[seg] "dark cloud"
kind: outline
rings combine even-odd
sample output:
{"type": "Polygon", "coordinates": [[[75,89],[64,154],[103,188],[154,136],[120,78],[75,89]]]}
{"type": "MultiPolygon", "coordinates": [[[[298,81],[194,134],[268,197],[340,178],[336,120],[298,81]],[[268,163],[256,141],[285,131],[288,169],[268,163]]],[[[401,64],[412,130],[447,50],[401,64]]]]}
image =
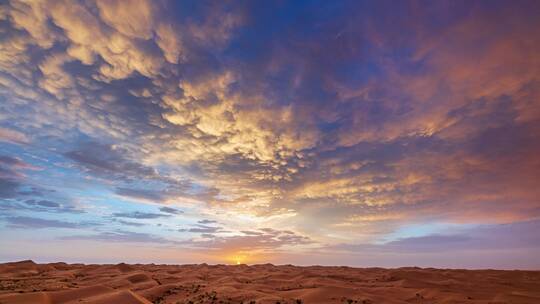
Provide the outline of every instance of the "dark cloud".
{"type": "Polygon", "coordinates": [[[170,244],[174,244],[175,242],[166,239],[155,235],[145,233],[129,232],[130,231],[116,230],[118,231],[106,232],[102,232],[98,234],[88,235],[75,235],[63,237],[59,239],[66,240],[84,240],[104,242],[110,242],[133,243],[147,243],[170,244]]]}
{"type": "Polygon", "coordinates": [[[3,155],[0,155],[0,165],[15,166],[22,166],[26,165],[26,163],[17,158],[3,155]]]}
{"type": "Polygon", "coordinates": [[[111,180],[116,183],[120,181],[131,185],[135,182],[141,182],[150,183],[158,189],[146,189],[133,187],[117,186],[114,190],[116,194],[126,197],[131,198],[147,200],[157,202],[163,202],[170,198],[175,198],[179,196],[192,196],[188,191],[191,183],[184,179],[175,179],[159,173],[156,169],[131,160],[132,153],[124,149],[118,147],[91,142],[80,145],[79,149],[68,152],[63,155],[74,161],[90,173],[105,179],[111,180]]]}
{"type": "Polygon", "coordinates": [[[24,203],[31,206],[36,206],[50,208],[57,208],[61,206],[59,203],[50,201],[48,200],[26,200],[24,203]]]}
{"type": "Polygon", "coordinates": [[[149,219],[166,218],[172,216],[168,214],[154,213],[145,212],[135,211],[133,212],[127,212],[113,213],[112,216],[116,218],[121,218],[140,219],[149,219]]]}
{"type": "Polygon", "coordinates": [[[217,232],[221,230],[221,227],[217,227],[211,226],[201,225],[199,224],[192,228],[187,229],[188,232],[197,233],[213,233],[217,232]]]}
{"type": "Polygon", "coordinates": [[[175,179],[159,173],[156,169],[131,160],[133,153],[125,149],[115,146],[91,142],[89,143],[81,144],[78,149],[65,153],[64,156],[74,161],[90,173],[116,182],[119,180],[130,183],[137,181],[143,181],[157,183],[163,186],[161,190],[143,189],[127,187],[116,187],[115,192],[120,195],[130,197],[150,200],[161,201],[167,198],[183,194],[192,185],[189,181],[181,179],[175,179]]]}
{"type": "MultiPolygon", "coordinates": [[[[48,190],[38,186],[31,185],[27,180],[26,172],[20,172],[28,169],[35,170],[39,169],[39,168],[23,161],[19,158],[4,155],[0,155],[0,199],[18,199],[22,196],[30,196],[39,197],[54,192],[54,190],[48,190]]],[[[46,200],[41,200],[41,207],[60,207],[58,206],[51,206],[54,202],[46,200]]],[[[3,209],[16,205],[16,203],[12,201],[10,202],[6,202],[3,209]]]]}
{"type": "Polygon", "coordinates": [[[20,186],[21,185],[18,181],[8,178],[6,178],[0,177],[0,198],[5,198],[3,199],[16,197],[18,193],[17,190],[20,186]]]}
{"type": "Polygon", "coordinates": [[[95,174],[112,178],[121,178],[127,180],[140,179],[156,177],[158,172],[154,169],[132,161],[127,158],[128,152],[120,148],[116,148],[111,145],[106,145],[93,142],[83,144],[76,150],[70,151],[64,154],[68,158],[74,161],[90,172],[95,174]]]}
{"type": "Polygon", "coordinates": [[[260,231],[242,231],[240,232],[246,235],[253,235],[257,236],[265,234],[264,233],[260,231]]]}
{"type": "Polygon", "coordinates": [[[118,219],[113,219],[114,221],[123,225],[135,227],[142,227],[146,225],[147,224],[142,223],[127,221],[122,220],[118,219]]]}
{"type": "Polygon", "coordinates": [[[159,191],[149,190],[138,189],[124,188],[116,188],[115,193],[122,196],[135,198],[142,199],[159,202],[164,200],[164,195],[163,193],[159,191]]]}
{"type": "Polygon", "coordinates": [[[34,186],[30,186],[23,190],[18,191],[18,194],[22,196],[32,196],[43,197],[43,196],[52,194],[56,192],[56,190],[52,189],[46,189],[39,187],[34,186]]]}
{"type": "Polygon", "coordinates": [[[160,207],[159,209],[161,212],[173,214],[181,214],[184,212],[175,208],[167,207],[160,207]]]}
{"type": "Polygon", "coordinates": [[[23,186],[23,175],[16,171],[21,167],[25,167],[26,163],[22,162],[20,159],[4,155],[0,155],[0,198],[13,198],[18,196],[18,191],[21,186],[23,186]]]}
{"type": "Polygon", "coordinates": [[[86,227],[90,227],[98,225],[97,223],[83,222],[78,223],[68,222],[56,220],[37,218],[24,216],[16,216],[12,217],[6,217],[2,219],[7,223],[9,228],[32,229],[57,228],[62,228],[77,229],[86,227]]]}
{"type": "Polygon", "coordinates": [[[212,234],[219,232],[223,232],[223,227],[217,226],[210,226],[211,224],[215,224],[218,222],[212,220],[202,219],[204,220],[199,220],[196,224],[189,228],[184,228],[178,229],[178,231],[183,232],[185,232],[207,234],[207,235],[212,234]]]}
{"type": "Polygon", "coordinates": [[[55,213],[69,213],[76,214],[85,213],[84,209],[68,204],[62,204],[48,200],[40,200],[30,199],[22,202],[17,201],[13,200],[7,201],[0,205],[0,210],[12,211],[16,212],[17,211],[44,212],[55,213]]]}

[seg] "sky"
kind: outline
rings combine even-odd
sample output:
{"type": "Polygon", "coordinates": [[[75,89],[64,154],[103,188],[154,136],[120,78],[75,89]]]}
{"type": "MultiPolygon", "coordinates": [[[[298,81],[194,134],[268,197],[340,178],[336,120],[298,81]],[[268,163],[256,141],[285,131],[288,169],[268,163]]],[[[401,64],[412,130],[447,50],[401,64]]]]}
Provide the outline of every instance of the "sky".
{"type": "Polygon", "coordinates": [[[31,259],[41,262],[60,261],[94,263],[256,263],[400,267],[405,266],[461,268],[540,269],[540,17],[540,1],[153,1],[147,0],[27,1],[9,0],[0,2],[0,261],[31,259]]]}

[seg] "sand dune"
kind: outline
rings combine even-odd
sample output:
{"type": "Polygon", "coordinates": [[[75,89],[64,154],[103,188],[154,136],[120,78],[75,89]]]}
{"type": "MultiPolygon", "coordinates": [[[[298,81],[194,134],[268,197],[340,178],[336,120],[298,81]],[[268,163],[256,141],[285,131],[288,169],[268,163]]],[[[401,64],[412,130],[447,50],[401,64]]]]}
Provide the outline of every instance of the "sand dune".
{"type": "Polygon", "coordinates": [[[56,263],[50,264],[37,264],[31,261],[0,264],[0,304],[32,303],[36,304],[115,303],[119,304],[166,303],[184,304],[191,303],[273,303],[325,303],[478,303],[492,304],[515,303],[540,303],[540,271],[458,270],[410,268],[388,269],[374,268],[326,267],[317,266],[307,267],[263,265],[245,266],[203,265],[92,265],[56,263]]]}

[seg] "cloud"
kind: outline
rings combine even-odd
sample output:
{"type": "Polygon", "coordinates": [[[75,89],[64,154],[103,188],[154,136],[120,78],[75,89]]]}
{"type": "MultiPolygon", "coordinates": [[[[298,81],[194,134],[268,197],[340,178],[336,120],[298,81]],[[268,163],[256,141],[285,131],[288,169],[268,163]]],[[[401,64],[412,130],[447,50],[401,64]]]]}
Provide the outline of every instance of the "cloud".
{"type": "Polygon", "coordinates": [[[70,236],[60,237],[60,239],[65,240],[84,240],[88,241],[111,242],[134,243],[148,243],[169,244],[174,242],[161,237],[150,234],[118,230],[116,231],[106,232],[102,232],[98,234],[88,235],[74,235],[70,236]]]}
{"type": "Polygon", "coordinates": [[[71,151],[63,154],[68,158],[74,161],[85,170],[92,175],[115,182],[122,181],[128,186],[118,186],[113,190],[118,195],[129,198],[154,202],[163,202],[181,196],[193,196],[188,192],[191,184],[189,180],[183,178],[173,177],[162,174],[152,167],[128,159],[130,154],[128,150],[112,145],[105,145],[94,143],[87,143],[81,145],[78,150],[71,151]],[[153,187],[150,189],[136,187],[132,184],[136,182],[143,182],[150,183],[153,187]]]}
{"type": "Polygon", "coordinates": [[[217,232],[221,230],[221,227],[208,226],[199,224],[197,224],[196,227],[191,228],[187,229],[188,232],[197,233],[213,233],[217,232]]]}
{"type": "Polygon", "coordinates": [[[0,164],[5,165],[12,166],[25,167],[26,165],[24,162],[17,158],[3,155],[4,156],[0,156],[0,164]]]}
{"type": "Polygon", "coordinates": [[[30,142],[29,138],[23,133],[18,131],[6,128],[0,127],[0,141],[2,141],[17,144],[26,144],[30,142]]]}
{"type": "Polygon", "coordinates": [[[27,169],[36,169],[36,168],[26,163],[20,159],[15,157],[0,155],[0,173],[3,177],[17,179],[21,179],[25,176],[23,174],[18,172],[19,171],[27,169]]]}
{"type": "Polygon", "coordinates": [[[433,234],[435,235],[430,235],[418,237],[411,237],[390,242],[386,244],[386,246],[393,247],[406,247],[408,246],[417,248],[428,247],[436,247],[441,246],[452,247],[452,244],[457,244],[466,242],[470,240],[470,237],[463,235],[441,235],[433,234]]]}
{"type": "Polygon", "coordinates": [[[156,171],[152,168],[131,161],[125,158],[127,151],[111,145],[104,145],[96,143],[85,143],[77,150],[75,150],[65,153],[65,156],[79,164],[91,172],[100,175],[117,176],[126,179],[152,177],[157,175],[156,171]]]}
{"type": "Polygon", "coordinates": [[[145,190],[141,189],[121,188],[116,188],[115,193],[122,196],[136,198],[143,199],[151,201],[155,201],[159,202],[164,200],[164,198],[163,194],[159,191],[145,190]]]}
{"type": "Polygon", "coordinates": [[[151,213],[136,211],[132,212],[127,212],[113,213],[112,216],[118,218],[143,219],[153,219],[171,217],[171,215],[169,214],[151,213]]]}
{"type": "MultiPolygon", "coordinates": [[[[17,192],[12,194],[12,196],[3,198],[7,199],[0,205],[0,210],[15,212],[21,211],[36,212],[58,213],[75,214],[81,214],[86,213],[83,207],[67,203],[59,203],[54,201],[42,199],[29,199],[22,201],[17,201],[13,199],[19,200],[21,195],[28,195],[25,193],[17,192]],[[7,198],[11,198],[8,201],[7,198]]],[[[35,195],[40,196],[44,193],[39,192],[37,193],[28,193],[31,195],[35,195]]]]}
{"type": "Polygon", "coordinates": [[[119,223],[123,225],[135,227],[141,227],[146,225],[147,224],[134,222],[121,220],[117,219],[114,219],[114,221],[119,223]]]}
{"type": "Polygon", "coordinates": [[[329,250],[335,250],[353,252],[400,252],[404,253],[427,252],[437,252],[441,253],[471,251],[492,251],[503,248],[529,248],[540,248],[540,238],[528,232],[536,230],[540,223],[539,221],[527,221],[508,224],[484,225],[462,229],[454,233],[442,234],[431,234],[419,236],[401,238],[380,244],[342,244],[329,246],[329,250]]]}
{"type": "Polygon", "coordinates": [[[57,192],[56,190],[52,189],[47,189],[39,187],[34,186],[30,186],[26,189],[22,190],[17,193],[21,195],[22,196],[31,196],[44,197],[42,196],[53,194],[57,192]]]}
{"type": "Polygon", "coordinates": [[[200,248],[210,248],[224,250],[239,250],[237,251],[249,250],[276,249],[282,247],[314,244],[312,240],[308,237],[300,235],[294,232],[285,230],[278,230],[270,228],[263,228],[256,231],[233,236],[217,236],[211,233],[213,231],[196,231],[198,232],[202,232],[203,240],[192,240],[189,245],[200,248]]]}
{"type": "MultiPolygon", "coordinates": [[[[405,2],[391,7],[386,3],[359,4],[353,1],[339,6],[323,4],[300,6],[267,3],[264,10],[249,3],[180,3],[172,1],[98,1],[7,1],[0,17],[3,27],[0,42],[0,139],[15,156],[0,156],[0,198],[5,199],[4,210],[69,212],[70,194],[89,188],[88,205],[113,193],[129,203],[149,202],[177,205],[213,220],[202,220],[182,231],[201,234],[210,248],[246,246],[250,241],[262,248],[317,242],[372,242],[410,223],[433,221],[466,224],[494,224],[538,220],[540,128],[538,61],[540,46],[537,2],[515,5],[499,2],[487,8],[483,3],[449,5],[434,2],[420,8],[405,2]],[[56,194],[35,192],[40,183],[56,185],[56,194]],[[256,229],[252,226],[297,231],[299,235],[256,229]],[[226,227],[235,227],[242,235],[231,236],[224,233],[226,227]],[[411,19],[393,14],[399,10],[411,19]]],[[[182,211],[163,206],[158,213],[118,212],[113,217],[139,219],[171,218],[182,211]]],[[[448,236],[435,235],[393,243],[399,248],[449,242],[448,236]]],[[[455,240],[454,245],[473,242],[469,240],[455,240]]]]}
{"type": "Polygon", "coordinates": [[[20,185],[20,183],[12,179],[0,177],[0,198],[12,198],[17,196],[17,189],[20,185]]]}
{"type": "Polygon", "coordinates": [[[61,206],[59,203],[50,201],[48,200],[38,200],[40,201],[32,200],[26,200],[24,203],[31,206],[36,206],[50,208],[57,208],[61,206]]]}
{"type": "Polygon", "coordinates": [[[84,222],[76,223],[57,220],[46,219],[38,218],[23,216],[15,216],[13,217],[7,217],[3,218],[9,228],[26,229],[35,229],[58,228],[76,229],[98,225],[96,223],[84,222]]]}
{"type": "Polygon", "coordinates": [[[14,198],[18,196],[20,188],[24,185],[25,175],[19,171],[27,169],[34,169],[34,167],[26,163],[20,159],[13,157],[4,155],[0,155],[0,198],[14,198]]]}
{"type": "Polygon", "coordinates": [[[13,157],[4,155],[0,155],[0,198],[5,200],[0,209],[10,211],[52,212],[59,213],[84,213],[83,209],[70,204],[60,203],[47,199],[28,199],[24,200],[23,197],[30,197],[41,198],[56,191],[33,186],[29,182],[25,171],[41,171],[42,168],[30,164],[17,157],[13,157]]]}
{"type": "Polygon", "coordinates": [[[178,215],[176,214],[181,214],[184,212],[182,211],[174,208],[168,207],[161,207],[158,209],[162,212],[172,214],[178,215]]]}
{"type": "Polygon", "coordinates": [[[150,1],[141,0],[119,1],[100,1],[97,1],[97,3],[102,19],[110,26],[116,29],[121,33],[125,35],[137,38],[146,39],[152,38],[152,31],[154,20],[153,21],[154,16],[152,4],[150,1]]]}
{"type": "Polygon", "coordinates": [[[183,232],[197,233],[206,234],[211,234],[219,232],[223,232],[223,227],[217,226],[211,226],[207,224],[214,224],[218,222],[214,221],[204,220],[199,220],[197,223],[190,228],[184,228],[178,229],[178,231],[183,232]]]}

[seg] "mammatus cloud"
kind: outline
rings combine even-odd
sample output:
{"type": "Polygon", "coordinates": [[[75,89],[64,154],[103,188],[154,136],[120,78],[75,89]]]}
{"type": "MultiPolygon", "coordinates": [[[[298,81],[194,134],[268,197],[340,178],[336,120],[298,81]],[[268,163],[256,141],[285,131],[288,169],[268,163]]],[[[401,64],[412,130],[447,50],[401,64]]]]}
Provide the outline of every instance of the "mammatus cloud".
{"type": "MultiPolygon", "coordinates": [[[[171,1],[12,1],[5,2],[0,10],[0,144],[6,148],[0,160],[0,208],[11,213],[42,212],[76,215],[77,210],[111,215],[107,220],[138,231],[100,231],[85,238],[159,243],[165,240],[202,248],[249,248],[249,244],[264,251],[285,246],[302,248],[316,244],[372,244],[408,225],[440,223],[489,225],[536,221],[540,216],[540,157],[540,83],[538,3],[529,0],[522,3],[469,3],[463,4],[431,3],[419,8],[411,3],[344,3],[335,7],[328,3],[298,7],[268,3],[263,10],[249,3],[184,4],[171,1]],[[147,230],[151,221],[168,222],[162,228],[180,235],[152,236],[147,230]],[[141,203],[159,206],[153,211],[134,209],[141,203]],[[54,196],[36,191],[55,188],[54,196]],[[72,207],[73,198],[84,207],[72,207]]],[[[426,231],[405,241],[396,236],[393,245],[473,242],[466,236],[439,235],[437,231],[426,231]]]]}

